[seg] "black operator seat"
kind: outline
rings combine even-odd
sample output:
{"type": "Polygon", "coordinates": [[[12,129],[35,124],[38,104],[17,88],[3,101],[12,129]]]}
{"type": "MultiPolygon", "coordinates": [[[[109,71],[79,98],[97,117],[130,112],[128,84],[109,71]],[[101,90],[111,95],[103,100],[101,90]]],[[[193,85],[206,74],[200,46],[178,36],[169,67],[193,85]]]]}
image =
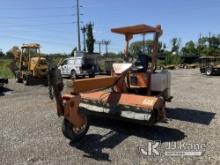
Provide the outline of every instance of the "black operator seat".
{"type": "Polygon", "coordinates": [[[143,54],[139,54],[131,70],[132,73],[139,72],[146,72],[148,70],[149,58],[147,55],[143,54]]]}

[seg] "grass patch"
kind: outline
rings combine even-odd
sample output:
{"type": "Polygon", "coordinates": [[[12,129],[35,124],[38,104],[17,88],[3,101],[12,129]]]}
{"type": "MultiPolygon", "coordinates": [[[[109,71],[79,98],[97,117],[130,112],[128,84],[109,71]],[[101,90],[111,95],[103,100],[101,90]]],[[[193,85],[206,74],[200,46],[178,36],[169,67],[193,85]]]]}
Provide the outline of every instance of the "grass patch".
{"type": "Polygon", "coordinates": [[[10,65],[11,61],[11,59],[0,59],[0,77],[7,78],[13,78],[14,76],[12,72],[11,71],[8,66],[10,65]]]}

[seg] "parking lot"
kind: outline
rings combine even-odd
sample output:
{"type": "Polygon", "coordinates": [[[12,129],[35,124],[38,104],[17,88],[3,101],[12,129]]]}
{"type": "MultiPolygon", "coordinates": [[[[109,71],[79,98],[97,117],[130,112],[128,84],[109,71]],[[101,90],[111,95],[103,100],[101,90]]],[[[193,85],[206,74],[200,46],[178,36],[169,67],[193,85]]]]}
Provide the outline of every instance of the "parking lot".
{"type": "Polygon", "coordinates": [[[79,164],[177,164],[220,164],[220,127],[220,118],[219,114],[220,106],[220,77],[216,76],[209,76],[201,75],[198,69],[180,69],[171,71],[172,79],[171,92],[174,98],[172,102],[167,104],[167,115],[169,119],[168,123],[160,123],[151,127],[120,121],[100,116],[92,116],[90,129],[84,139],[77,143],[71,143],[62,135],[61,128],[62,118],[57,118],[56,111],[55,102],[50,100],[48,96],[48,88],[42,85],[26,86],[22,84],[16,84],[14,79],[10,79],[8,84],[0,95],[0,164],[79,164]],[[169,145],[181,145],[174,150],[180,151],[195,150],[194,145],[203,146],[204,152],[202,156],[168,156],[164,153],[169,150],[169,145]],[[153,153],[146,155],[144,151],[148,151],[149,142],[155,143],[155,141],[160,142],[158,149],[159,155],[153,153]]]}

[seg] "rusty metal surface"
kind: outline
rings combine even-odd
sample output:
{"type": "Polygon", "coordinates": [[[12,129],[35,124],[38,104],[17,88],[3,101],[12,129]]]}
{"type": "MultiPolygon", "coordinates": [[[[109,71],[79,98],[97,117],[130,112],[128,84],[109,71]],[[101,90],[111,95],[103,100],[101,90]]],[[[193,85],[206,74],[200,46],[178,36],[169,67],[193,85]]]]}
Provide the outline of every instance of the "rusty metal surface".
{"type": "Polygon", "coordinates": [[[108,114],[108,116],[114,117],[122,119],[129,119],[139,121],[145,121],[145,124],[147,124],[150,120],[152,116],[153,115],[154,115],[153,111],[141,110],[140,108],[128,106],[120,105],[109,106],[101,104],[97,104],[97,102],[93,103],[89,102],[87,102],[84,100],[83,99],[80,103],[79,107],[85,111],[90,111],[90,112],[95,114],[98,113],[104,114],[108,114]]]}
{"type": "Polygon", "coordinates": [[[72,88],[72,93],[77,93],[84,92],[92,90],[105,88],[110,87],[112,87],[117,81],[120,77],[121,76],[105,76],[107,77],[102,77],[94,78],[79,80],[69,81],[67,85],[69,87],[67,88],[72,88]]]}
{"type": "Polygon", "coordinates": [[[129,73],[129,77],[131,80],[131,76],[132,76],[136,77],[137,81],[137,85],[136,83],[135,85],[131,83],[130,86],[131,88],[135,88],[133,87],[138,88],[136,87],[141,88],[145,88],[150,86],[150,81],[149,81],[151,73],[147,72],[148,73],[142,72],[138,73],[129,73]]]}
{"type": "Polygon", "coordinates": [[[147,110],[152,110],[160,104],[160,100],[156,97],[150,96],[144,96],[131,94],[121,93],[112,92],[98,91],[99,92],[86,93],[82,93],[81,96],[82,99],[88,99],[86,100],[96,101],[102,103],[107,103],[110,105],[115,105],[117,104],[129,106],[134,106],[138,108],[146,109],[147,110]]]}
{"type": "Polygon", "coordinates": [[[151,26],[143,24],[138,25],[130,26],[129,26],[117,28],[112,28],[111,31],[115,33],[124,34],[134,34],[149,33],[159,32],[162,31],[158,28],[157,27],[159,26],[159,24],[156,28],[151,26]]]}
{"type": "Polygon", "coordinates": [[[66,95],[63,97],[65,101],[64,106],[64,117],[70,121],[74,126],[74,127],[79,128],[83,126],[86,122],[85,116],[81,115],[79,112],[79,107],[80,99],[81,99],[80,95],[66,95]]]}
{"type": "Polygon", "coordinates": [[[160,123],[152,127],[144,126],[130,122],[126,122],[106,117],[94,116],[90,121],[91,125],[88,134],[79,142],[74,145],[70,145],[68,140],[65,139],[61,133],[61,123],[64,118],[57,118],[55,111],[55,103],[48,98],[48,94],[47,87],[41,85],[29,86],[25,86],[16,83],[14,79],[10,79],[8,84],[4,90],[13,90],[3,92],[0,98],[0,140],[1,151],[0,154],[0,165],[43,164],[41,165],[52,164],[84,165],[115,164],[121,165],[138,164],[149,164],[153,165],[164,164],[211,164],[218,164],[220,152],[220,117],[219,113],[220,101],[220,94],[219,96],[220,87],[219,82],[220,78],[216,76],[209,78],[205,76],[201,76],[198,69],[179,69],[171,72],[173,78],[172,89],[172,93],[175,97],[172,103],[167,103],[169,123],[160,123]],[[200,157],[168,157],[163,154],[151,158],[140,154],[139,147],[146,145],[153,140],[157,140],[161,141],[161,154],[165,151],[169,142],[174,143],[179,142],[189,144],[195,142],[199,144],[207,143],[206,153],[200,157]]]}
{"type": "Polygon", "coordinates": [[[162,34],[163,33],[161,27],[161,25],[158,25],[154,27],[148,25],[142,24],[138,25],[136,25],[124,27],[116,28],[111,29],[112,32],[121,34],[125,35],[125,41],[126,41],[125,45],[124,60],[127,61],[128,61],[129,58],[128,57],[129,42],[133,37],[133,35],[140,34],[154,33],[154,41],[153,46],[152,59],[152,63],[151,72],[155,72],[157,66],[157,62],[158,46],[159,38],[162,34]]]}

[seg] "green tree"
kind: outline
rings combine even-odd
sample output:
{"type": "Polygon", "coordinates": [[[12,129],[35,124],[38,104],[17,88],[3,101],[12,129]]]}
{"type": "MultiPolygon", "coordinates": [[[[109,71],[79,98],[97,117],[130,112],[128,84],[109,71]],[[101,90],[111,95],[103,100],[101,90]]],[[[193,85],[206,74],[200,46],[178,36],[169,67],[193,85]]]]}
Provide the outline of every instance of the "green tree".
{"type": "MultiPolygon", "coordinates": [[[[152,40],[145,40],[147,41],[142,42],[144,41],[136,41],[130,44],[129,49],[129,53],[130,53],[132,57],[136,57],[135,56],[141,53],[149,55],[151,55],[153,50],[153,45],[154,41],[152,40]]],[[[159,46],[158,53],[160,53],[164,52],[162,45],[163,45],[160,41],[158,45],[159,46]]]]}
{"type": "Polygon", "coordinates": [[[182,49],[183,54],[186,55],[197,55],[198,53],[198,51],[194,42],[193,41],[189,41],[189,43],[188,41],[182,49]]]}
{"type": "Polygon", "coordinates": [[[167,65],[173,64],[177,65],[181,63],[182,63],[181,57],[178,55],[171,53],[173,52],[165,51],[164,56],[165,54],[165,62],[163,62],[167,65]]]}
{"type": "Polygon", "coordinates": [[[14,57],[12,52],[10,51],[12,50],[10,50],[6,52],[6,57],[9,58],[13,58],[14,57]]]}
{"type": "Polygon", "coordinates": [[[129,52],[132,57],[135,57],[136,55],[141,53],[143,49],[142,48],[143,42],[141,41],[138,41],[131,43],[129,47],[129,52]]]}
{"type": "Polygon", "coordinates": [[[5,55],[2,51],[1,49],[0,51],[0,58],[5,56],[5,55]]]}
{"type": "Polygon", "coordinates": [[[74,52],[77,51],[77,47],[75,47],[71,52],[70,56],[74,56],[74,52]]]}
{"type": "Polygon", "coordinates": [[[176,37],[172,39],[171,40],[171,44],[172,48],[171,46],[171,52],[175,52],[177,55],[179,52],[181,42],[180,38],[176,38],[176,37]]]}
{"type": "Polygon", "coordinates": [[[94,46],[95,40],[93,34],[93,26],[90,22],[87,26],[87,37],[86,41],[88,53],[93,53],[94,51],[94,46]]]}
{"type": "Polygon", "coordinates": [[[19,57],[21,53],[21,52],[18,46],[13,46],[11,49],[6,52],[6,57],[9,58],[16,58],[14,57],[18,58],[19,58],[19,57]]]}
{"type": "Polygon", "coordinates": [[[160,55],[165,55],[166,49],[167,47],[165,43],[162,44],[161,42],[159,46],[159,51],[160,55]]]}
{"type": "Polygon", "coordinates": [[[210,37],[204,36],[198,39],[198,45],[197,49],[199,53],[200,54],[204,56],[219,56],[220,54],[220,35],[214,35],[210,37]]]}

